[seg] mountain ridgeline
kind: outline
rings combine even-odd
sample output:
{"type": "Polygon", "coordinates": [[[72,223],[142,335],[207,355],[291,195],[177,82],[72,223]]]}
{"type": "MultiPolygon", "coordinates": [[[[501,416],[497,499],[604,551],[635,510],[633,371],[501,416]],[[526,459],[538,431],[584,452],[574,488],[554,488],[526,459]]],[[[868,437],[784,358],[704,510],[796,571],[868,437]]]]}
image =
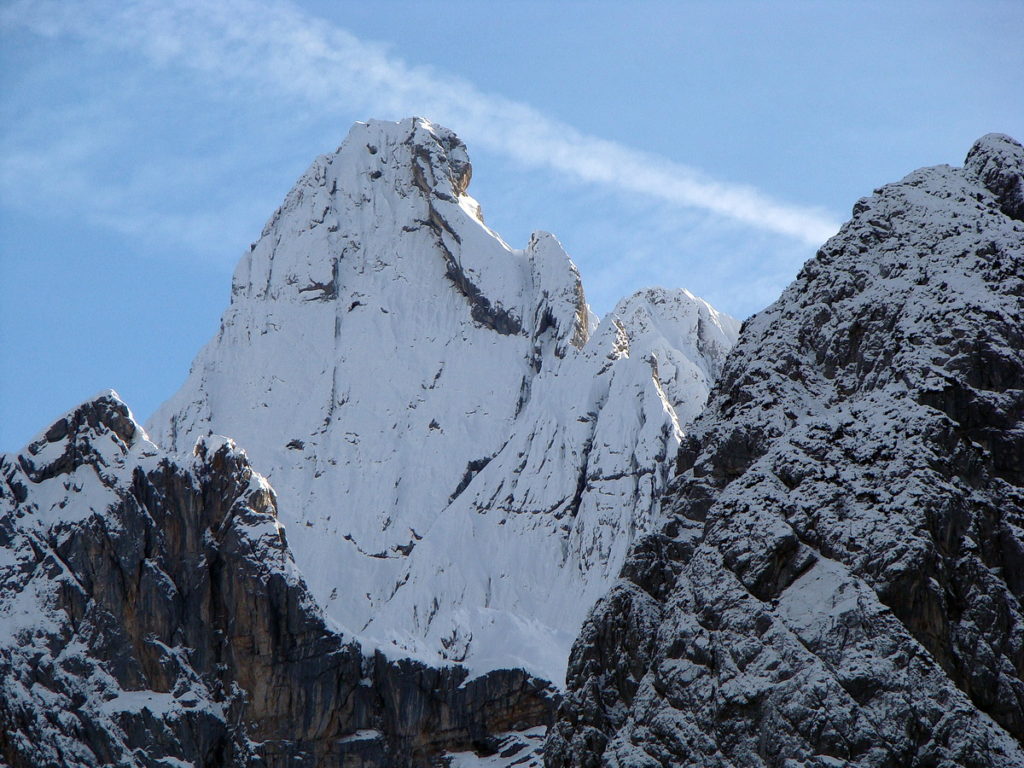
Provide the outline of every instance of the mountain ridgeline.
{"type": "Polygon", "coordinates": [[[468,190],[473,171],[464,144],[448,129],[418,119],[358,123],[338,150],[315,160],[235,269],[230,305],[181,389],[142,427],[112,391],[70,410],[18,453],[0,456],[0,762],[15,766],[242,766],[282,768],[779,766],[1021,766],[1024,755],[1024,149],[1008,136],[988,135],[973,146],[963,168],[924,168],[856,203],[851,221],[817,253],[777,302],[742,325],[684,290],[650,289],[628,296],[600,321],[589,311],[577,269],[554,237],[539,231],[519,250],[489,229],[468,190]]]}
{"type": "Polygon", "coordinates": [[[423,765],[440,753],[486,745],[488,737],[519,724],[548,722],[554,705],[546,684],[514,669],[472,678],[460,667],[434,668],[412,660],[391,661],[336,631],[315,604],[295,565],[276,513],[275,493],[231,440],[219,437],[198,439],[190,455],[170,456],[152,443],[114,393],[105,393],[65,415],[20,454],[2,458],[3,633],[0,660],[0,759],[13,766],[218,766],[423,765]]]}
{"type": "Polygon", "coordinates": [[[549,766],[568,766],[1024,766],[1024,321],[1024,149],[1009,137],[989,134],[973,146],[963,168],[924,168],[856,203],[851,220],[807,264],[778,301],[746,322],[706,408],[689,429],[664,506],[666,526],[635,544],[618,583],[592,612],[571,654],[565,702],[546,745],[549,766]]]}

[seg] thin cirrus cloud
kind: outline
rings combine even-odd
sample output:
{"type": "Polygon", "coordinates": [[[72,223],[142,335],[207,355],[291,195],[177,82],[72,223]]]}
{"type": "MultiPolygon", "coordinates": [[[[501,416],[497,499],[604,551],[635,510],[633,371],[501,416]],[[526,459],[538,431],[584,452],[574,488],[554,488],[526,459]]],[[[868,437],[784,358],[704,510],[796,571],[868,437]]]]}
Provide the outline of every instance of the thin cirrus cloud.
{"type": "Polygon", "coordinates": [[[285,3],[236,0],[214,3],[185,1],[156,3],[144,1],[127,3],[24,2],[9,5],[2,15],[4,27],[23,27],[45,36],[82,38],[106,48],[141,54],[157,66],[187,67],[222,82],[247,85],[329,111],[332,104],[396,116],[419,113],[456,128],[463,138],[532,168],[549,169],[574,180],[676,206],[705,211],[765,231],[816,246],[836,232],[839,225],[821,210],[785,204],[749,187],[715,181],[690,167],[589,135],[547,117],[526,104],[484,93],[465,81],[408,64],[388,54],[384,47],[360,40],[347,31],[285,3]]]}

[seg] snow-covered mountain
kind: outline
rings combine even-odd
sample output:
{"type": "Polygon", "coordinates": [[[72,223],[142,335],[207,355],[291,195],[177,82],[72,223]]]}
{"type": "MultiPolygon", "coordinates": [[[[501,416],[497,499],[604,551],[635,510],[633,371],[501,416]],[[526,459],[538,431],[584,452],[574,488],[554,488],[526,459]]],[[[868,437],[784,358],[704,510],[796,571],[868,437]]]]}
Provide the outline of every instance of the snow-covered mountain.
{"type": "Polygon", "coordinates": [[[659,532],[639,541],[623,568],[623,578],[591,614],[571,655],[565,702],[545,747],[549,767],[588,766],[1006,766],[1024,766],[1024,147],[1007,136],[989,134],[972,147],[962,168],[926,167],[856,203],[851,220],[819,251],[775,304],[746,322],[706,409],[688,435],[665,507],[672,520],[659,532]]]}
{"type": "Polygon", "coordinates": [[[232,436],[274,487],[296,561],[321,606],[347,631],[400,655],[464,662],[476,672],[519,666],[560,683],[569,648],[587,611],[615,578],[633,539],[656,526],[659,502],[685,423],[697,414],[739,329],[736,322],[685,291],[649,290],[624,299],[599,325],[588,309],[576,268],[553,236],[537,232],[523,251],[511,248],[484,224],[478,204],[466,194],[472,170],[463,144],[452,132],[421,119],[357,124],[337,152],[316,159],[235,270],[231,302],[217,335],[199,355],[184,386],[148,423],[154,441],[172,451],[189,451],[197,438],[210,433],[232,436]]]}
{"type": "Polygon", "coordinates": [[[856,203],[851,221],[818,252],[777,302],[742,327],[685,291],[647,290],[626,298],[599,324],[587,308],[577,271],[553,236],[539,233],[517,251],[488,229],[467,190],[471,171],[464,145],[444,128],[413,120],[358,124],[339,150],[314,162],[239,265],[220,332],[199,355],[183,389],[152,418],[152,439],[111,391],[70,410],[17,454],[0,455],[0,764],[72,766],[394,767],[539,768],[541,743],[547,768],[693,766],[1014,768],[1024,761],[1024,147],[1006,136],[988,135],[973,146],[963,168],[924,168],[856,203]]]}

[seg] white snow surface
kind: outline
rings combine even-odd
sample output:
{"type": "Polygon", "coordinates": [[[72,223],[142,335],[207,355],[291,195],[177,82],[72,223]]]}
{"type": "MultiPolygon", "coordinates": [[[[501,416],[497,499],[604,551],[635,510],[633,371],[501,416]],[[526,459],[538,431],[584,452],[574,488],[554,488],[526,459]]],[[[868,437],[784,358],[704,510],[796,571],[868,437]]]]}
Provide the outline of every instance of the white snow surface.
{"type": "Polygon", "coordinates": [[[465,147],[450,131],[414,117],[400,122],[357,123],[337,152],[316,159],[236,268],[230,304],[215,338],[200,352],[182,389],[149,420],[148,431],[166,449],[189,452],[196,438],[211,433],[231,435],[278,492],[280,517],[298,565],[317,599],[342,629],[391,654],[466,663],[475,673],[514,665],[561,684],[570,646],[588,610],[616,577],[632,540],[655,526],[659,500],[685,424],[698,413],[740,326],[688,292],[651,289],[626,298],[597,326],[586,304],[577,270],[553,235],[536,232],[525,249],[513,249],[483,223],[478,203],[465,194],[471,171],[465,147]]]}

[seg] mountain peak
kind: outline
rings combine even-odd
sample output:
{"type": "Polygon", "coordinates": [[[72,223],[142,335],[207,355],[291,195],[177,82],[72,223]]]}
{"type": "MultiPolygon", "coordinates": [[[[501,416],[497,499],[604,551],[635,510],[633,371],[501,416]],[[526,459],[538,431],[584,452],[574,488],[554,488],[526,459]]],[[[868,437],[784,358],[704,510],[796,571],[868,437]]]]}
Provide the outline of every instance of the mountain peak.
{"type": "Polygon", "coordinates": [[[22,465],[35,482],[62,474],[70,474],[82,465],[107,466],[120,461],[141,436],[145,440],[145,433],[127,406],[114,391],[109,389],[101,392],[67,412],[27,445],[21,456],[22,465]]]}
{"type": "Polygon", "coordinates": [[[1012,137],[997,133],[989,133],[979,139],[967,154],[964,169],[967,174],[976,179],[991,192],[995,195],[1003,212],[1014,219],[1024,220],[1024,147],[1012,137]]]}
{"type": "Polygon", "coordinates": [[[355,123],[344,141],[335,154],[339,155],[351,152],[365,152],[369,158],[371,180],[382,179],[397,166],[407,165],[413,169],[415,183],[426,193],[438,194],[443,197],[457,197],[466,193],[472,176],[472,168],[465,143],[452,131],[420,117],[410,117],[396,122],[376,120],[355,123]],[[399,156],[398,148],[407,148],[408,158],[399,156]]]}
{"type": "Polygon", "coordinates": [[[560,679],[570,636],[620,562],[633,535],[653,523],[682,421],[696,414],[736,332],[683,294],[652,300],[636,318],[614,316],[594,335],[579,273],[555,236],[536,231],[524,249],[513,248],[483,224],[476,202],[465,193],[472,172],[466,147],[453,132],[419,117],[357,124],[336,152],[317,159],[294,187],[236,270],[232,298],[216,338],[199,354],[186,385],[150,421],[157,442],[173,450],[185,450],[208,431],[232,436],[275,487],[296,556],[317,598],[337,623],[382,646],[487,668],[521,664],[547,679],[560,679]],[[559,577],[567,582],[564,605],[543,597],[559,577]],[[516,633],[535,622],[539,628],[528,637],[516,633]]]}
{"type": "Polygon", "coordinates": [[[524,313],[532,307],[519,290],[528,267],[521,251],[515,251],[483,224],[478,203],[466,194],[473,170],[464,143],[451,131],[418,117],[395,122],[373,120],[355,124],[337,151],[318,157],[294,186],[236,269],[232,295],[237,298],[280,299],[300,303],[344,301],[346,308],[371,291],[358,283],[406,281],[446,286],[437,290],[460,293],[468,304],[474,320],[501,332],[521,333],[524,313]]]}

